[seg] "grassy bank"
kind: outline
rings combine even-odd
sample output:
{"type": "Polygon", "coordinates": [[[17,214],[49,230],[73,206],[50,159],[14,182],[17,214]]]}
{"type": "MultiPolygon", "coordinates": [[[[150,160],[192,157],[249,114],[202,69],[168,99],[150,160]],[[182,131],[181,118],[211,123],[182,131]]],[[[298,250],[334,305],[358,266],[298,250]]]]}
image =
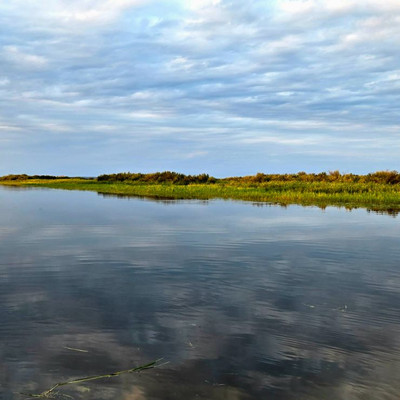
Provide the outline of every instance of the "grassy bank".
{"type": "Polygon", "coordinates": [[[261,182],[247,182],[242,179],[235,178],[216,180],[212,183],[202,183],[180,184],[136,181],[110,181],[94,179],[36,179],[0,180],[0,184],[16,186],[44,187],[57,189],[94,191],[103,194],[131,196],[141,196],[164,199],[230,199],[257,202],[265,202],[286,205],[292,204],[307,205],[313,205],[324,207],[331,205],[352,208],[362,207],[377,210],[400,210],[400,184],[395,184],[368,182],[315,181],[273,180],[261,182]]]}

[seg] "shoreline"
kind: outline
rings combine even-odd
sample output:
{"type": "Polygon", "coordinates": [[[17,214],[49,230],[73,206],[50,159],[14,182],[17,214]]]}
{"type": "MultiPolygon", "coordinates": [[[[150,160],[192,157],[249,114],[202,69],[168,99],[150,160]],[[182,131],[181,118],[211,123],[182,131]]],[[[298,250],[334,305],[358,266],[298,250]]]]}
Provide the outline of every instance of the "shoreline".
{"type": "Polygon", "coordinates": [[[227,182],[192,184],[184,185],[169,183],[115,182],[100,181],[93,179],[60,178],[62,179],[34,179],[14,181],[10,180],[0,181],[0,185],[18,187],[38,187],[67,190],[93,191],[102,194],[129,196],[138,196],[159,199],[192,199],[205,200],[216,199],[237,200],[284,205],[290,205],[317,206],[323,208],[330,206],[343,207],[351,209],[356,208],[365,208],[375,211],[389,211],[395,213],[400,211],[400,185],[369,183],[315,182],[266,182],[258,184],[246,184],[227,182]]]}

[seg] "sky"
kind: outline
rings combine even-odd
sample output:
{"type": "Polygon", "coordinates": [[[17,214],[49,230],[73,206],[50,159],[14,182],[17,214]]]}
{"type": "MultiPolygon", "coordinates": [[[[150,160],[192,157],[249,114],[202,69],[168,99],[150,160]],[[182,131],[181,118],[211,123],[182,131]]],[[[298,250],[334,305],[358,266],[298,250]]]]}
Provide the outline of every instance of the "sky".
{"type": "Polygon", "coordinates": [[[400,0],[229,0],[40,0],[9,0],[0,2],[0,175],[15,173],[91,176],[121,171],[148,172],[171,170],[190,174],[207,173],[216,177],[265,173],[315,172],[337,170],[343,172],[366,173],[378,170],[400,170],[400,0]]]}

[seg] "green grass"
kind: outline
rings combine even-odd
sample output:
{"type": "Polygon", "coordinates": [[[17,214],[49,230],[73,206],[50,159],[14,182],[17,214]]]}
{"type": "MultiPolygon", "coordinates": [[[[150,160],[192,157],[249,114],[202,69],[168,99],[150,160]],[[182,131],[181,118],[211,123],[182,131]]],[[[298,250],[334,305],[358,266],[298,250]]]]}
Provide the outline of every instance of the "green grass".
{"type": "Polygon", "coordinates": [[[320,207],[333,206],[343,206],[349,208],[363,207],[375,210],[400,210],[400,185],[395,184],[340,182],[294,182],[276,181],[247,184],[230,181],[222,181],[212,184],[193,184],[185,185],[130,182],[100,182],[95,179],[90,180],[84,179],[61,179],[51,180],[32,179],[24,181],[1,181],[3,185],[43,187],[58,189],[95,191],[99,193],[128,196],[141,196],[162,199],[229,199],[256,202],[265,202],[286,205],[292,204],[307,205],[315,205],[320,207]]]}

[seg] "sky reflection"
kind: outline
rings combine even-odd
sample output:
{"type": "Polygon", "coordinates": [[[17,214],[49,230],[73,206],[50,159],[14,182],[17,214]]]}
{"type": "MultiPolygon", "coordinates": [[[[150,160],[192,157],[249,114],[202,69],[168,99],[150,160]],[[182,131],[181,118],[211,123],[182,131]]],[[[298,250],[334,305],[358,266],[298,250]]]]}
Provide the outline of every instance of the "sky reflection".
{"type": "Polygon", "coordinates": [[[25,192],[0,190],[2,209],[0,216],[0,319],[0,395],[7,400],[20,398],[14,392],[40,392],[60,380],[124,369],[162,357],[170,363],[160,369],[104,381],[67,388],[62,392],[79,399],[256,399],[262,398],[281,399],[375,399],[381,395],[394,400],[400,388],[397,380],[400,367],[400,316],[399,229],[397,220],[362,210],[347,211],[333,208],[255,207],[250,204],[226,201],[162,203],[151,201],[102,198],[93,193],[43,190],[25,192]],[[67,347],[83,349],[88,353],[70,351],[67,347]]]}

